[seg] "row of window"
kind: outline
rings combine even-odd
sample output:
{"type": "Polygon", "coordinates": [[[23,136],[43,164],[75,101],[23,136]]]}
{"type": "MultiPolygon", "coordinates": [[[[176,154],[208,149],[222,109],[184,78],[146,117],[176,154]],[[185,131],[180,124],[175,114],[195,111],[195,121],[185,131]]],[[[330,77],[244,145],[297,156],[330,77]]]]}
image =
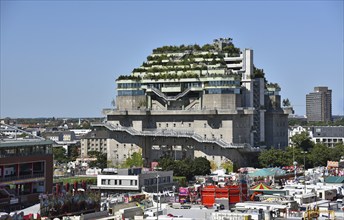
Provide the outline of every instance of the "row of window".
{"type": "MultiPolygon", "coordinates": [[[[212,134],[211,137],[213,139],[215,139],[215,134],[212,134]]],[[[205,133],[204,135],[204,139],[207,139],[207,135],[205,133]]],[[[220,139],[223,139],[223,135],[221,133],[220,135],[220,139]]]]}
{"type": "Polygon", "coordinates": [[[145,94],[143,90],[119,90],[118,92],[118,96],[138,96],[143,95],[145,94]]]}
{"type": "Polygon", "coordinates": [[[208,86],[225,86],[236,85],[240,85],[240,81],[209,81],[208,86]]]}
{"type": "Polygon", "coordinates": [[[86,149],[89,151],[96,151],[94,150],[99,151],[99,150],[102,151],[106,152],[107,150],[107,148],[99,148],[101,149],[97,148],[93,148],[89,147],[86,149]]]}
{"type": "MultiPolygon", "coordinates": [[[[83,146],[87,145],[88,147],[92,146],[96,146],[97,148],[98,144],[89,144],[89,145],[82,143],[81,146],[83,146]]],[[[104,144],[100,144],[99,146],[104,147],[108,146],[107,145],[105,142],[104,144]]]]}
{"type": "MultiPolygon", "coordinates": [[[[343,139],[327,139],[323,138],[322,141],[323,142],[331,142],[336,143],[337,142],[342,143],[343,141],[343,139]]],[[[318,142],[321,142],[321,139],[318,139],[317,137],[316,142],[320,143],[318,142]]]]}
{"type": "Polygon", "coordinates": [[[205,94],[240,94],[240,88],[224,88],[222,89],[219,88],[215,89],[209,89],[205,90],[205,94]]]}
{"type": "MultiPolygon", "coordinates": [[[[122,180],[112,179],[101,179],[101,184],[104,185],[120,185],[118,186],[122,185],[122,180]]],[[[138,181],[136,180],[130,180],[130,186],[136,186],[138,185],[138,181]]]]}
{"type": "Polygon", "coordinates": [[[141,87],[141,83],[118,83],[118,88],[139,88],[141,87]]]}
{"type": "Polygon", "coordinates": [[[89,142],[98,142],[98,141],[102,143],[102,142],[106,142],[107,141],[104,137],[104,140],[103,138],[101,139],[88,139],[89,142]]]}
{"type": "MultiPolygon", "coordinates": [[[[161,128],[162,124],[163,123],[158,123],[158,127],[161,128]]],[[[169,123],[166,123],[166,127],[165,125],[166,128],[169,127],[169,123]]],[[[176,127],[176,123],[173,123],[173,127],[176,127]]],[[[191,123],[188,123],[188,127],[191,127],[191,123]]],[[[182,124],[183,126],[183,123],[182,124]]]]}
{"type": "MultiPolygon", "coordinates": [[[[151,178],[149,179],[145,179],[144,181],[144,185],[156,185],[157,183],[157,179],[155,178],[151,178]]],[[[171,180],[170,176],[166,176],[168,177],[159,177],[159,183],[170,183],[171,181],[171,180]]]]}

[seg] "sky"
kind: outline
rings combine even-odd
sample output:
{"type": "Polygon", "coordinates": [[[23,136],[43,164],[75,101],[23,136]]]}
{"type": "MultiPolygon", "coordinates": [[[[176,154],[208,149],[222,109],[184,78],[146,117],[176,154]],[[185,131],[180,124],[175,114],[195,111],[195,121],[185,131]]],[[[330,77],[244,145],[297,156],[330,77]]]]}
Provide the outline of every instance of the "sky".
{"type": "Polygon", "coordinates": [[[304,115],[306,110],[305,102],[306,94],[312,92],[315,86],[328,86],[332,91],[332,111],[334,115],[344,114],[344,93],[343,62],[344,40],[343,13],[344,9],[343,0],[333,1],[166,1],[13,1],[1,0],[1,38],[0,112],[0,118],[9,117],[15,118],[26,117],[103,117],[101,112],[103,108],[110,108],[112,99],[116,96],[115,79],[120,75],[129,75],[133,69],[139,67],[153,49],[164,45],[199,44],[212,43],[214,39],[231,37],[236,47],[254,49],[254,66],[264,69],[268,81],[277,83],[282,87],[281,98],[289,98],[297,115],[304,115]]]}

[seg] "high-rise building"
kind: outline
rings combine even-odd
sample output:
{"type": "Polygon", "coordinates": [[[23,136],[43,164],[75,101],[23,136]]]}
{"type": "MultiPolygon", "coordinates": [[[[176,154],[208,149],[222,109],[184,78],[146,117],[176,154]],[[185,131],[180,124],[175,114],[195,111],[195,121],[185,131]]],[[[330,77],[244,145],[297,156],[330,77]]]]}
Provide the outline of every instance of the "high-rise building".
{"type": "Polygon", "coordinates": [[[314,87],[314,92],[312,92],[306,95],[306,112],[307,120],[310,121],[321,121],[325,122],[332,121],[332,90],[329,90],[328,87],[314,87]]]}
{"type": "Polygon", "coordinates": [[[139,68],[135,68],[130,76],[121,76],[116,80],[117,90],[116,109],[104,109],[107,119],[107,123],[95,125],[105,127],[112,132],[109,143],[116,148],[107,148],[108,160],[116,161],[119,153],[125,152],[125,158],[131,156],[129,152],[140,151],[147,164],[158,159],[164,155],[168,155],[176,159],[200,157],[205,157],[219,165],[229,160],[240,166],[249,165],[257,155],[258,147],[264,146],[284,148],[288,143],[288,127],[287,118],[291,108],[285,109],[281,108],[280,87],[275,83],[267,83],[263,70],[255,68],[253,64],[253,50],[249,49],[241,50],[235,47],[230,39],[219,39],[210,44],[203,45],[175,46],[166,46],[156,49],[139,68]]]}

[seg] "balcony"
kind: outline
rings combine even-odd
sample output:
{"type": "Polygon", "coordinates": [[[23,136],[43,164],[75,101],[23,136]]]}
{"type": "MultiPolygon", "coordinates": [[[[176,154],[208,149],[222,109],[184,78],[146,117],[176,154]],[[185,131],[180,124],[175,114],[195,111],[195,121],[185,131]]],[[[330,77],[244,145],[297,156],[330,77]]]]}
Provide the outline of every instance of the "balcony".
{"type": "Polygon", "coordinates": [[[35,174],[23,175],[15,176],[17,175],[13,176],[0,177],[0,182],[10,181],[21,180],[27,179],[36,178],[44,177],[44,173],[37,173],[35,174]]]}

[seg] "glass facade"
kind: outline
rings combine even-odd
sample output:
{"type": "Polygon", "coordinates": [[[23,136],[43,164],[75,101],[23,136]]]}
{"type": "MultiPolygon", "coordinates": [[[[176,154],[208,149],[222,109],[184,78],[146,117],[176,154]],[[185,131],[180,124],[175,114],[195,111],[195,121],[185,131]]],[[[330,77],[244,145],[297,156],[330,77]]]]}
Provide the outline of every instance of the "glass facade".
{"type": "Polygon", "coordinates": [[[143,90],[118,90],[118,96],[138,96],[143,95],[145,94],[143,90]]]}
{"type": "Polygon", "coordinates": [[[32,146],[10,147],[6,147],[0,148],[0,158],[3,157],[25,156],[35,155],[39,155],[52,154],[52,146],[50,145],[35,145],[37,146],[32,146]]]}
{"type": "Polygon", "coordinates": [[[208,89],[204,92],[207,94],[240,94],[240,88],[218,88],[214,89],[208,89]]]}

